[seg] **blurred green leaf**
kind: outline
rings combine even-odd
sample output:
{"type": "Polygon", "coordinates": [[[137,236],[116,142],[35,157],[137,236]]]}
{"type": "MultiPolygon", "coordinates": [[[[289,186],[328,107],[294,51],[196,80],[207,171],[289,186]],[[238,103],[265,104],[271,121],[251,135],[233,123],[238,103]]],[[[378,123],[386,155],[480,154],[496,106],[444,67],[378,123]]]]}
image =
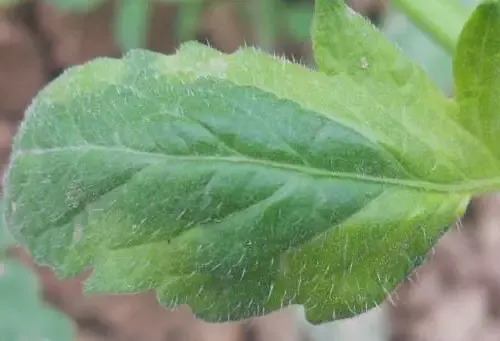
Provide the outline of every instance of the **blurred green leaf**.
{"type": "Polygon", "coordinates": [[[74,331],[69,319],[61,313],[45,305],[41,299],[36,276],[17,261],[4,259],[6,247],[16,243],[7,229],[5,224],[3,200],[0,200],[0,312],[0,340],[17,341],[70,341],[75,339],[74,331]]]}
{"type": "Polygon", "coordinates": [[[286,6],[285,12],[288,32],[290,33],[293,38],[302,41],[308,40],[311,36],[311,26],[313,15],[313,7],[309,5],[303,4],[298,4],[296,5],[292,5],[286,6]]]}
{"type": "Polygon", "coordinates": [[[12,6],[18,4],[19,4],[25,1],[26,0],[0,0],[0,7],[5,7],[12,6]]]}
{"type": "Polygon", "coordinates": [[[196,0],[187,1],[181,3],[179,7],[177,19],[177,33],[178,41],[183,41],[190,40],[194,39],[199,28],[199,24],[201,21],[201,17],[205,8],[204,1],[196,0]]]}
{"type": "Polygon", "coordinates": [[[106,0],[49,0],[49,2],[53,3],[59,10],[71,12],[82,13],[88,12],[93,10],[104,3],[106,0]]]}
{"type": "MultiPolygon", "coordinates": [[[[201,3],[205,3],[208,1],[206,0],[157,0],[158,3],[171,4],[190,4],[201,3]]],[[[207,0],[209,1],[211,0],[207,0]]]]}
{"type": "Polygon", "coordinates": [[[37,278],[23,266],[16,261],[9,260],[0,262],[0,340],[11,341],[68,341],[75,340],[76,338],[72,325],[68,318],[61,313],[45,305],[39,296],[39,292],[37,278]]]}
{"type": "Polygon", "coordinates": [[[250,22],[257,31],[257,45],[263,50],[272,53],[276,46],[276,41],[283,18],[280,14],[280,4],[278,0],[254,0],[246,3],[247,14],[250,18],[250,22]]]}
{"type": "Polygon", "coordinates": [[[135,48],[144,47],[146,44],[148,29],[150,4],[149,0],[122,0],[121,6],[117,10],[115,21],[115,35],[118,43],[122,50],[129,50],[135,48]]]}

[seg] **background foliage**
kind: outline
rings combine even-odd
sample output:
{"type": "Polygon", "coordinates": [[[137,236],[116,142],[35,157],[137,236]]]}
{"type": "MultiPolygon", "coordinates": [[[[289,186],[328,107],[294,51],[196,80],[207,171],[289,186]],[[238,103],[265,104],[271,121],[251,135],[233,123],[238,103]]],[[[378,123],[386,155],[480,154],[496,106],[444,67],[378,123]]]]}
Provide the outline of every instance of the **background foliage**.
{"type": "MultiPolygon", "coordinates": [[[[133,48],[144,47],[148,28],[154,11],[152,3],[176,4],[180,7],[175,18],[177,40],[181,42],[196,39],[203,12],[214,2],[233,2],[239,9],[242,19],[255,29],[255,43],[263,49],[273,52],[282,32],[286,31],[294,40],[305,41],[310,39],[309,29],[312,17],[313,0],[202,0],[118,0],[114,13],[114,32],[116,40],[123,51],[133,48]]],[[[431,36],[420,27],[422,22],[418,15],[410,18],[401,9],[399,5],[412,2],[405,0],[396,0],[389,3],[387,11],[381,16],[376,15],[372,18],[388,38],[398,44],[404,52],[423,67],[444,92],[451,94],[452,90],[451,55],[439,42],[439,35],[431,36]]],[[[469,13],[480,0],[443,0],[434,8],[436,1],[419,1],[417,6],[403,6],[406,7],[429,8],[429,13],[439,13],[450,27],[455,25],[459,30],[463,23],[454,16],[455,12],[469,13]]],[[[60,10],[69,13],[83,14],[96,10],[109,0],[46,0],[60,10]]],[[[32,1],[30,0],[0,0],[0,6],[7,6],[32,1]]],[[[369,0],[354,1],[354,3],[369,3],[369,0]]],[[[373,2],[384,2],[384,0],[374,0],[373,2]]],[[[359,7],[367,6],[363,4],[359,7]]]]}

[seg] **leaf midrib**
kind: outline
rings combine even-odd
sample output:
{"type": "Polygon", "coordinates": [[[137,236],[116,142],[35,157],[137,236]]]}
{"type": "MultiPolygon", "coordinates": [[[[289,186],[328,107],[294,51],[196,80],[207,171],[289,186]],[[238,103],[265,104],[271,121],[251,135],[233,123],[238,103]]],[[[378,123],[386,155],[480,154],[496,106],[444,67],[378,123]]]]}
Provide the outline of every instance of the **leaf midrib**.
{"type": "Polygon", "coordinates": [[[385,185],[390,185],[408,188],[414,190],[424,190],[428,192],[451,193],[462,193],[467,194],[491,191],[491,188],[500,188],[500,177],[481,179],[483,180],[472,180],[462,183],[452,183],[446,184],[408,179],[386,178],[342,172],[335,172],[306,166],[240,156],[216,156],[194,155],[175,155],[135,150],[130,148],[122,147],[113,147],[88,144],[74,146],[49,148],[45,149],[30,149],[18,150],[12,157],[12,162],[21,157],[27,155],[41,155],[53,153],[76,152],[101,152],[122,153],[144,157],[152,158],[158,161],[175,160],[187,162],[211,162],[244,163],[265,166],[298,173],[335,179],[354,180],[385,185]]]}

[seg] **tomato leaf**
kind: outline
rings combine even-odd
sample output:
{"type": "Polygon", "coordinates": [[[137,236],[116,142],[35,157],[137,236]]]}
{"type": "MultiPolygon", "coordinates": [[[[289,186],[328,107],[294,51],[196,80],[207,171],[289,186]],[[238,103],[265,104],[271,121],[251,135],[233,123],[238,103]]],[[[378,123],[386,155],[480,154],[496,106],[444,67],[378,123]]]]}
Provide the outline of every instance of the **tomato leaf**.
{"type": "Polygon", "coordinates": [[[85,65],[72,68],[43,90],[30,106],[16,139],[5,183],[5,209],[8,225],[15,237],[27,243],[36,258],[53,264],[62,275],[75,275],[91,263],[95,270],[87,285],[90,291],[126,292],[155,288],[163,302],[169,305],[188,303],[200,317],[211,320],[238,319],[268,312],[292,303],[304,304],[311,321],[330,320],[332,316],[347,317],[376,305],[423,257],[449,224],[462,214],[470,195],[500,189],[499,162],[484,144],[455,120],[457,106],[445,99],[410,62],[400,56],[401,69],[375,68],[367,78],[341,63],[348,72],[317,72],[247,47],[228,55],[197,43],[187,43],[171,57],[135,49],[121,59],[100,58],[85,65]],[[410,102],[414,90],[425,99],[410,102]],[[375,92],[375,83],[393,92],[375,92]],[[410,83],[409,74],[419,81],[410,83]]]}
{"type": "Polygon", "coordinates": [[[315,59],[319,69],[323,72],[332,75],[339,73],[346,72],[356,79],[362,81],[372,80],[394,85],[399,88],[405,85],[433,89],[433,91],[439,93],[425,72],[412,62],[372,24],[345,4],[345,0],[317,0],[315,4],[315,13],[312,28],[312,34],[315,59]]]}
{"type": "Polygon", "coordinates": [[[315,14],[312,31],[315,59],[319,70],[329,75],[335,75],[341,73],[347,73],[353,79],[360,83],[387,108],[392,107],[391,111],[396,115],[403,115],[413,121],[407,123],[417,126],[421,125],[420,120],[427,120],[429,116],[420,114],[423,110],[432,117],[436,116],[441,117],[443,112],[452,117],[456,117],[458,108],[455,102],[444,97],[441,92],[423,69],[409,59],[396,45],[391,42],[374,26],[347,6],[344,0],[317,0],[315,4],[315,14]]]}

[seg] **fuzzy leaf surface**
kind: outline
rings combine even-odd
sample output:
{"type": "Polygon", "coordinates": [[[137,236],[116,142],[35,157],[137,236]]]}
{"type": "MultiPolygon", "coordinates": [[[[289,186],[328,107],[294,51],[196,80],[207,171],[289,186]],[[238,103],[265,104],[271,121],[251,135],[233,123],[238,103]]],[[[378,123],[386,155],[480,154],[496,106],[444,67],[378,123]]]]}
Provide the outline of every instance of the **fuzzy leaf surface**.
{"type": "Polygon", "coordinates": [[[40,93],[29,109],[15,141],[12,159],[5,181],[5,211],[9,227],[17,238],[28,243],[35,258],[54,264],[61,275],[76,275],[90,263],[95,267],[87,288],[92,291],[127,292],[156,288],[164,304],[188,303],[201,318],[212,320],[238,319],[274,310],[289,303],[304,304],[312,321],[330,320],[332,315],[345,318],[375,305],[408,273],[451,222],[462,213],[470,194],[498,188],[499,163],[488,150],[446,113],[435,103],[434,111],[399,111],[348,75],[340,73],[332,77],[248,48],[227,56],[197,43],[188,43],[171,57],[135,49],[119,60],[102,58],[69,70],[40,93]]]}
{"type": "Polygon", "coordinates": [[[498,135],[500,128],[500,118],[498,114],[500,106],[500,3],[496,1],[490,1],[478,6],[465,26],[458,43],[456,55],[454,62],[454,71],[456,86],[456,97],[460,107],[460,113],[458,120],[461,124],[493,151],[496,157],[500,158],[500,151],[498,135]]]}
{"type": "Polygon", "coordinates": [[[441,92],[424,70],[405,56],[401,49],[391,42],[373,25],[346,5],[344,0],[317,0],[315,4],[315,16],[313,22],[312,35],[315,60],[319,70],[329,75],[333,75],[346,72],[355,80],[363,85],[372,95],[377,97],[380,103],[401,115],[411,116],[414,120],[420,118],[424,120],[433,115],[440,115],[444,112],[453,117],[457,116],[458,108],[454,102],[444,97],[441,92]],[[424,115],[419,114],[424,111],[424,115]]]}

